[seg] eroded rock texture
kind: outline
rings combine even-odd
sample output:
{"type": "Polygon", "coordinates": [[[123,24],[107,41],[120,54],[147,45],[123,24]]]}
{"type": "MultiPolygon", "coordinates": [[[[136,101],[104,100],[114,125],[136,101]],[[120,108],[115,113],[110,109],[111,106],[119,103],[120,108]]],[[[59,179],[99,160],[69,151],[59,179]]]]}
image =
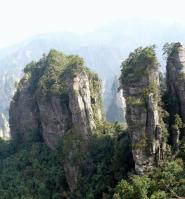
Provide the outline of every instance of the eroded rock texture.
{"type": "Polygon", "coordinates": [[[97,76],[84,66],[83,60],[77,56],[66,56],[54,50],[52,50],[47,57],[43,57],[38,63],[30,63],[25,69],[25,74],[22,80],[11,104],[10,111],[10,119],[11,135],[14,137],[18,135],[22,137],[23,140],[28,140],[35,134],[40,135],[48,146],[53,149],[57,146],[59,140],[63,139],[64,161],[64,168],[69,186],[72,192],[76,188],[78,179],[78,171],[83,158],[88,154],[89,148],[90,138],[96,127],[96,122],[101,121],[102,120],[101,99],[101,87],[100,81],[97,76]]]}
{"type": "Polygon", "coordinates": [[[153,47],[148,47],[146,48],[139,48],[129,55],[128,59],[125,60],[122,64],[122,71],[121,80],[123,89],[123,93],[126,100],[126,118],[128,126],[128,130],[131,137],[132,147],[132,151],[135,164],[135,169],[137,173],[142,174],[152,169],[153,167],[162,157],[161,151],[163,150],[163,146],[162,142],[163,138],[160,112],[158,107],[159,97],[159,79],[158,64],[153,47]]]}
{"type": "Polygon", "coordinates": [[[172,146],[175,151],[178,150],[179,144],[179,139],[182,139],[185,135],[184,129],[181,123],[182,122],[177,120],[182,120],[183,123],[185,123],[185,48],[179,43],[174,43],[171,47],[171,51],[167,59],[167,79],[168,99],[168,110],[170,114],[170,126],[171,140],[172,146]]]}

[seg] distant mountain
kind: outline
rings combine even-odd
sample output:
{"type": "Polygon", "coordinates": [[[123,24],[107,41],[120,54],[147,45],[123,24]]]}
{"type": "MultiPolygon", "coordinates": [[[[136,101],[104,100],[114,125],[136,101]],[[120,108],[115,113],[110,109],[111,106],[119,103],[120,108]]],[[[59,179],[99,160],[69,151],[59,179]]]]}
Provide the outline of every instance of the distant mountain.
{"type": "Polygon", "coordinates": [[[126,122],[125,114],[126,110],[126,105],[125,100],[123,96],[123,91],[124,90],[120,89],[120,81],[119,79],[120,75],[115,77],[111,90],[111,101],[107,110],[106,115],[107,120],[111,122],[115,122],[116,121],[122,123],[122,124],[126,122]]]}
{"type": "Polygon", "coordinates": [[[178,41],[185,45],[185,27],[183,27],[178,24],[170,24],[160,23],[156,21],[148,21],[131,20],[127,21],[122,21],[110,24],[94,32],[82,34],[77,34],[66,32],[48,33],[35,36],[19,44],[9,47],[0,50],[0,71],[1,75],[0,84],[0,93],[1,99],[0,112],[7,116],[8,115],[9,103],[14,90],[14,83],[20,79],[22,72],[22,70],[26,64],[33,60],[38,60],[44,53],[48,53],[50,49],[54,48],[67,54],[78,54],[83,57],[89,67],[93,70],[98,73],[103,82],[104,110],[105,108],[105,113],[110,105],[113,93],[112,93],[111,88],[113,84],[114,77],[119,73],[122,60],[124,60],[131,51],[139,46],[145,46],[153,44],[156,44],[158,48],[156,50],[163,72],[165,69],[164,61],[162,58],[162,47],[165,42],[169,42],[178,41]]]}

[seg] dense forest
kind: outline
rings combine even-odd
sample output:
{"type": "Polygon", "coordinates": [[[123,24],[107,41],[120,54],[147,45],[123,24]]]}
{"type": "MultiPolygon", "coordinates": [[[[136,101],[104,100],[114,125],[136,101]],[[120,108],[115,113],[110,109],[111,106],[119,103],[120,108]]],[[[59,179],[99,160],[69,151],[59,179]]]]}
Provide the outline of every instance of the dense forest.
{"type": "Polygon", "coordinates": [[[51,49],[48,55],[44,55],[38,62],[32,62],[25,67],[24,76],[20,82],[10,106],[10,126],[12,139],[8,141],[0,140],[0,199],[121,199],[155,199],[178,198],[185,196],[185,135],[184,131],[185,125],[185,72],[185,66],[183,61],[185,57],[185,50],[180,43],[166,43],[163,49],[166,62],[166,75],[159,72],[159,65],[156,55],[156,46],[140,47],[130,53],[127,59],[121,63],[120,89],[123,89],[123,94],[126,101],[126,117],[127,125],[123,122],[110,123],[106,121],[102,108],[101,91],[101,81],[96,74],[88,69],[85,65],[82,58],[72,55],[68,56],[51,49]]]}

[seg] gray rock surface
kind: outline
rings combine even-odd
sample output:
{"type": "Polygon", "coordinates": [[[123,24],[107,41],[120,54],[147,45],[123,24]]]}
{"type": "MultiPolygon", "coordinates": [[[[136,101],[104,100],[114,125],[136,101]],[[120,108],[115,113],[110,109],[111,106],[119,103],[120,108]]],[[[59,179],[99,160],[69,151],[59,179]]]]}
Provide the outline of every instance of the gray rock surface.
{"type": "Polygon", "coordinates": [[[101,121],[102,120],[101,97],[101,84],[96,74],[93,73],[83,65],[83,60],[78,57],[66,56],[54,50],[49,53],[47,57],[43,58],[30,69],[26,69],[33,72],[27,72],[21,81],[10,107],[10,125],[12,138],[18,135],[24,140],[28,140],[34,134],[40,134],[48,146],[53,149],[58,145],[59,140],[63,139],[64,155],[64,169],[66,173],[66,178],[69,186],[72,192],[76,188],[78,179],[78,171],[84,157],[88,154],[91,135],[93,134],[96,127],[96,122],[101,121]],[[51,91],[49,91],[48,81],[44,82],[48,77],[49,83],[54,78],[51,91]],[[47,89],[45,94],[43,89],[47,89]],[[38,70],[35,74],[34,69],[38,70]],[[55,85],[56,81],[59,84],[55,85]]]}
{"type": "Polygon", "coordinates": [[[125,72],[122,73],[122,79],[123,93],[126,100],[126,118],[128,126],[128,130],[131,137],[133,158],[134,158],[136,173],[143,174],[151,170],[157,163],[161,159],[162,141],[162,133],[160,121],[160,114],[158,105],[159,99],[159,76],[158,67],[157,63],[149,61],[151,57],[148,57],[148,51],[153,55],[156,60],[155,54],[152,48],[147,48],[143,49],[139,49],[132,54],[130,56],[126,61],[125,72]],[[127,78],[127,80],[123,80],[127,78]]]}
{"type": "Polygon", "coordinates": [[[4,114],[1,113],[0,116],[0,127],[1,125],[0,132],[0,138],[2,138],[4,140],[9,140],[10,138],[10,134],[9,121],[8,123],[7,119],[4,114]]]}
{"type": "MultiPolygon", "coordinates": [[[[170,102],[169,107],[169,112],[171,116],[173,119],[172,123],[174,123],[175,115],[178,114],[182,120],[183,123],[185,123],[185,48],[179,43],[175,43],[172,50],[167,59],[167,68],[166,66],[167,74],[167,86],[169,99],[167,100],[170,102]]],[[[171,140],[174,150],[178,150],[179,138],[185,137],[185,134],[184,129],[173,128],[171,125],[171,140]]]]}
{"type": "Polygon", "coordinates": [[[0,70],[1,74],[0,85],[0,121],[0,138],[6,140],[10,138],[9,123],[8,118],[9,105],[12,97],[15,91],[15,85],[14,85],[16,80],[15,76],[4,72],[0,70]]]}

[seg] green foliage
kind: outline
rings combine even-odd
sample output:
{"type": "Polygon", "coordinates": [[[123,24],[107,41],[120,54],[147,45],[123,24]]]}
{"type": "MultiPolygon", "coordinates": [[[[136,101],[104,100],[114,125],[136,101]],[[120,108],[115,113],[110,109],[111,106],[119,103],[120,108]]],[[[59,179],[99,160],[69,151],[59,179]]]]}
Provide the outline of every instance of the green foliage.
{"type": "Polygon", "coordinates": [[[78,193],[73,198],[90,198],[92,199],[101,198],[112,199],[112,192],[115,185],[119,180],[127,177],[127,172],[133,168],[133,162],[130,145],[129,144],[129,139],[127,134],[123,128],[118,123],[112,124],[112,125],[108,123],[104,123],[99,125],[98,134],[93,136],[91,142],[91,148],[90,153],[83,164],[81,169],[81,173],[82,173],[78,189],[78,193]],[[80,195],[76,196],[80,191],[80,195]]]}
{"type": "Polygon", "coordinates": [[[134,106],[137,106],[144,105],[144,103],[143,99],[130,96],[128,97],[127,98],[127,104],[134,106]]]}
{"type": "MultiPolygon", "coordinates": [[[[92,92],[92,97],[97,97],[100,93],[100,82],[98,76],[94,73],[84,66],[84,62],[83,59],[76,55],[72,55],[68,56],[55,50],[51,50],[47,56],[44,55],[42,59],[39,60],[39,62],[32,62],[25,67],[24,72],[25,74],[19,85],[19,89],[23,85],[29,80],[29,88],[30,92],[36,92],[36,90],[40,97],[47,97],[49,98],[54,95],[62,96],[62,99],[67,98],[67,92],[66,77],[71,78],[75,77],[78,73],[82,72],[86,72],[89,78],[90,82],[90,88],[92,92]]],[[[101,103],[101,99],[100,101],[99,103],[101,103]]]]}
{"type": "Polygon", "coordinates": [[[174,125],[173,123],[172,128],[177,129],[175,130],[181,129],[185,127],[185,124],[183,123],[181,118],[179,114],[176,114],[174,120],[174,125]]]}
{"type": "Polygon", "coordinates": [[[129,184],[126,180],[121,180],[118,185],[117,185],[115,190],[116,194],[114,194],[113,198],[115,199],[119,198],[120,199],[124,198],[125,199],[132,199],[132,198],[134,199],[134,191],[133,186],[129,184]]]}
{"type": "Polygon", "coordinates": [[[117,194],[118,194],[121,199],[140,199],[148,199],[148,195],[147,197],[149,186],[150,188],[151,181],[150,179],[144,176],[145,177],[136,176],[136,175],[131,177],[131,184],[126,181],[127,180],[122,180],[117,186],[115,190],[117,194]]]}
{"type": "MultiPolygon", "coordinates": [[[[138,142],[132,143],[132,149],[136,150],[140,150],[146,148],[148,146],[149,142],[149,141],[146,136],[147,135],[143,134],[141,138],[139,139],[141,140],[136,141],[138,142]]],[[[146,127],[139,127],[142,128],[143,132],[144,132],[145,128],[146,127]]]]}
{"type": "Polygon", "coordinates": [[[155,101],[159,101],[157,94],[158,92],[159,94],[159,89],[158,91],[159,88],[156,81],[152,81],[148,86],[148,87],[145,88],[143,94],[143,98],[146,99],[148,98],[149,94],[151,94],[152,92],[155,101]]]}
{"type": "Polygon", "coordinates": [[[144,48],[141,47],[136,49],[135,51],[129,54],[129,56],[122,64],[121,84],[127,85],[128,84],[137,82],[142,77],[143,77],[148,74],[148,73],[151,68],[155,68],[159,65],[156,57],[155,50],[155,45],[144,48]]]}
{"type": "Polygon", "coordinates": [[[89,83],[91,95],[91,105],[94,113],[97,113],[95,114],[94,115],[94,120],[97,124],[99,120],[98,111],[98,110],[101,111],[103,110],[102,98],[100,96],[102,95],[101,91],[102,87],[101,89],[101,84],[100,79],[99,79],[97,74],[91,71],[87,68],[86,67],[86,72],[88,75],[89,79],[89,83]]]}
{"type": "Polygon", "coordinates": [[[154,100],[158,101],[159,100],[158,98],[159,96],[157,95],[158,91],[158,86],[156,82],[154,81],[150,83],[148,87],[145,88],[141,97],[129,96],[128,96],[126,100],[127,100],[127,104],[129,105],[136,106],[141,106],[145,105],[145,103],[148,99],[149,94],[151,94],[152,92],[154,99],[154,100]]]}
{"type": "Polygon", "coordinates": [[[127,172],[133,168],[133,161],[127,133],[124,127],[118,124],[101,123],[98,127],[97,134],[92,137],[89,155],[85,157],[84,155],[79,152],[84,152],[83,148],[83,139],[77,135],[74,131],[69,131],[61,141],[57,150],[52,151],[40,140],[33,137],[29,139],[26,143],[22,143],[21,139],[17,137],[17,139],[10,142],[1,141],[0,144],[0,198],[4,199],[15,198],[23,199],[27,198],[42,199],[59,199],[66,198],[70,199],[83,198],[92,198],[90,199],[102,198],[111,199],[112,197],[113,189],[117,182],[123,178],[127,179],[127,172]],[[70,193],[66,180],[63,165],[65,160],[69,161],[73,165],[79,164],[81,174],[78,188],[74,193],[70,193]],[[76,150],[74,154],[70,153],[71,149],[73,149],[74,144],[71,140],[75,140],[75,144],[76,150]]]}
{"type": "MultiPolygon", "coordinates": [[[[17,135],[13,141],[5,142],[0,139],[0,199],[63,199],[65,198],[72,199],[157,199],[176,198],[185,196],[185,170],[184,166],[185,156],[185,144],[182,140],[179,151],[174,160],[170,159],[163,162],[152,172],[145,176],[139,176],[129,172],[133,172],[134,164],[132,154],[131,147],[145,146],[148,141],[144,138],[134,146],[131,146],[130,138],[125,128],[117,123],[112,124],[105,122],[97,123],[98,109],[102,103],[99,98],[101,89],[100,82],[97,75],[89,70],[84,65],[83,59],[77,56],[67,56],[52,49],[48,56],[44,56],[38,63],[33,62],[27,65],[24,71],[25,75],[19,84],[19,88],[29,81],[30,91],[49,98],[54,95],[61,96],[62,100],[67,100],[66,80],[66,76],[73,77],[80,72],[85,72],[89,79],[93,112],[96,114],[95,120],[97,129],[91,140],[88,153],[86,155],[84,139],[79,132],[75,132],[73,128],[67,132],[56,150],[51,151],[43,142],[40,132],[30,130],[27,140],[23,143],[21,139],[21,135],[17,135]],[[80,177],[77,189],[72,194],[69,190],[66,180],[64,169],[64,161],[68,161],[71,165],[75,165],[79,166],[80,177]]],[[[139,48],[129,55],[129,58],[122,63],[122,69],[121,82],[126,85],[134,83],[142,77],[147,76],[151,69],[158,67],[154,45],[146,48],[139,48]]],[[[155,94],[158,88],[156,83],[153,82],[144,90],[142,99],[135,97],[129,97],[127,100],[130,105],[134,105],[142,108],[145,98],[151,93],[155,94]]],[[[178,129],[184,128],[184,125],[179,115],[175,115],[173,128],[178,129]]],[[[166,45],[164,50],[168,53],[172,53],[171,47],[166,45]]],[[[172,105],[176,99],[171,101],[172,105]]],[[[160,119],[163,117],[161,112],[160,119]]]]}
{"type": "Polygon", "coordinates": [[[177,157],[181,158],[185,163],[185,140],[181,140],[183,141],[181,142],[177,156],[177,157]]]}
{"type": "Polygon", "coordinates": [[[61,79],[61,75],[64,71],[67,66],[66,65],[68,64],[68,60],[66,56],[65,55],[54,50],[51,50],[47,57],[46,58],[45,64],[45,68],[41,77],[38,82],[38,88],[41,90],[42,96],[51,96],[52,94],[56,95],[60,95],[63,92],[65,92],[65,86],[62,81],[61,79]]]}
{"type": "Polygon", "coordinates": [[[163,191],[158,191],[154,192],[151,196],[150,199],[166,199],[167,197],[166,198],[166,193],[163,191]]]}
{"type": "Polygon", "coordinates": [[[173,43],[168,43],[168,42],[164,44],[163,49],[163,56],[167,56],[165,58],[169,57],[171,55],[176,52],[177,52],[177,49],[182,46],[181,43],[178,42],[176,43],[171,42],[173,43]]]}
{"type": "Polygon", "coordinates": [[[181,72],[179,75],[179,78],[183,80],[185,80],[185,72],[181,72]]]}
{"type": "Polygon", "coordinates": [[[23,146],[18,150],[12,150],[10,144],[1,142],[0,145],[0,198],[3,199],[56,199],[67,198],[63,196],[68,192],[68,187],[64,176],[63,163],[61,157],[61,152],[58,150],[52,151],[44,144],[40,142],[35,142],[27,146],[23,146]],[[5,155],[3,150],[7,150],[6,151],[5,155]]]}
{"type": "Polygon", "coordinates": [[[47,96],[49,97],[53,95],[63,95],[67,94],[66,85],[66,74],[68,74],[70,78],[71,77],[75,76],[77,73],[85,70],[83,59],[77,56],[72,56],[74,55],[67,56],[55,50],[51,50],[47,57],[46,58],[45,63],[44,70],[42,73],[42,75],[37,83],[38,87],[42,94],[42,96],[47,96]]]}
{"type": "Polygon", "coordinates": [[[77,167],[82,162],[84,157],[85,157],[86,151],[85,141],[83,137],[77,131],[76,133],[74,129],[70,129],[64,136],[63,141],[63,159],[70,164],[74,166],[76,165],[77,167]]]}
{"type": "Polygon", "coordinates": [[[155,170],[147,176],[145,176],[131,175],[129,181],[123,180],[120,181],[116,187],[115,190],[114,198],[125,199],[125,198],[132,199],[157,199],[174,198],[178,197],[185,196],[185,182],[184,178],[185,174],[185,169],[182,160],[176,159],[178,160],[174,160],[163,162],[160,166],[160,167],[155,170]]]}

